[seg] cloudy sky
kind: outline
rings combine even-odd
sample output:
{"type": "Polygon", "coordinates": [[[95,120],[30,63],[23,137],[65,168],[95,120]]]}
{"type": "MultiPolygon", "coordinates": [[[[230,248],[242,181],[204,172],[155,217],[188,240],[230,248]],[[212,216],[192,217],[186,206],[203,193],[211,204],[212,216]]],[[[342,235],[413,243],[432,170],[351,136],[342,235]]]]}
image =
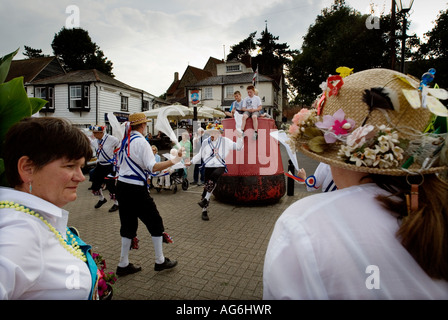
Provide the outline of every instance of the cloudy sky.
{"type": "MultiPolygon", "coordinates": [[[[291,49],[300,49],[303,37],[323,8],[331,6],[334,0],[272,0],[268,1],[248,0],[243,1],[229,0],[224,1],[208,0],[67,0],[0,0],[0,57],[20,47],[19,53],[14,59],[24,59],[23,53],[25,45],[38,49],[42,49],[44,54],[52,54],[51,43],[55,35],[63,26],[78,26],[88,31],[92,39],[113,63],[113,72],[118,80],[158,96],[164,93],[173,81],[175,71],[181,76],[188,65],[203,68],[210,56],[222,59],[228,54],[231,46],[248,37],[250,33],[257,31],[257,39],[267,23],[269,32],[278,37],[280,43],[288,43],[291,49]]],[[[412,8],[410,32],[420,36],[432,29],[440,11],[448,8],[447,0],[415,0],[412,8]]],[[[391,0],[346,0],[347,4],[363,13],[368,13],[370,3],[374,3],[374,7],[379,12],[390,12],[391,0]]]]}

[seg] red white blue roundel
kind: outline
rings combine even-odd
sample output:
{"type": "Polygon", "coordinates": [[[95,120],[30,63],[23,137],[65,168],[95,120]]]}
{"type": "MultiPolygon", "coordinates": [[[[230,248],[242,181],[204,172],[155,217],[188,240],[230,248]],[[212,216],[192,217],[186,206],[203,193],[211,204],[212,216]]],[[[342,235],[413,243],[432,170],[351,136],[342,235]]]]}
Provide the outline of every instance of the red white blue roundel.
{"type": "Polygon", "coordinates": [[[306,178],[305,183],[307,186],[311,188],[315,186],[316,182],[315,176],[313,175],[310,176],[306,178]]]}

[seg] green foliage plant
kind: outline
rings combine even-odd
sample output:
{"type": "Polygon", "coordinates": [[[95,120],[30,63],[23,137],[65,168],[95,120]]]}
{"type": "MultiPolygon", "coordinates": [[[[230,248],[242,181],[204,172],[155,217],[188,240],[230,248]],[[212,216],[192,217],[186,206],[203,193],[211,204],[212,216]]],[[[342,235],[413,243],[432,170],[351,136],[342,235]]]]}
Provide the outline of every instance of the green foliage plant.
{"type": "Polygon", "coordinates": [[[5,81],[9,72],[12,59],[17,53],[19,49],[0,58],[0,143],[0,186],[8,186],[4,173],[5,171],[3,156],[3,146],[6,134],[11,127],[13,125],[24,118],[29,117],[38,112],[47,102],[43,99],[28,97],[23,82],[23,77],[18,77],[6,82],[5,81]]]}

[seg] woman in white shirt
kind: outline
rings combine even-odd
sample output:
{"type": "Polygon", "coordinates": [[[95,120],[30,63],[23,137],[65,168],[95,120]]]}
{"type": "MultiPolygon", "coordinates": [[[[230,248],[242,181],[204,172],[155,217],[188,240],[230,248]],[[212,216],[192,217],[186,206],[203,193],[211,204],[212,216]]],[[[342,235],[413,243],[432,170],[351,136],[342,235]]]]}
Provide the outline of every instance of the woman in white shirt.
{"type": "Polygon", "coordinates": [[[82,168],[91,155],[90,142],[86,135],[66,121],[58,118],[32,117],[23,120],[13,126],[7,134],[4,147],[5,173],[11,188],[1,188],[0,201],[0,299],[87,299],[96,297],[95,286],[97,279],[97,268],[89,252],[90,246],[86,245],[73,231],[67,228],[68,212],[62,209],[66,204],[76,200],[78,184],[85,180],[82,168]]]}
{"type": "Polygon", "coordinates": [[[407,76],[391,70],[373,69],[353,74],[344,79],[339,78],[339,89],[329,81],[322,119],[315,110],[303,110],[297,117],[297,127],[289,132],[296,149],[317,160],[329,164],[338,190],[306,197],[290,206],[277,221],[267,249],[264,267],[264,299],[448,299],[448,185],[445,180],[448,167],[446,160],[446,127],[434,128],[445,131],[426,132],[436,102],[432,101],[427,108],[412,108],[402,89],[418,94],[419,83],[407,76]]]}

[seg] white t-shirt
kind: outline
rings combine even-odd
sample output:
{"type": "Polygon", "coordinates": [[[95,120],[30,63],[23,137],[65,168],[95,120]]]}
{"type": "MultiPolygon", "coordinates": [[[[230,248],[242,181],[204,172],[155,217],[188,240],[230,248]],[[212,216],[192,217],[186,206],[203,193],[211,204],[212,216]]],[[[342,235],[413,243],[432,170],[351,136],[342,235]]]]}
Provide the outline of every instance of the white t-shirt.
{"type": "Polygon", "coordinates": [[[255,109],[259,108],[262,104],[261,103],[261,99],[259,98],[260,97],[255,95],[252,97],[248,97],[250,96],[245,97],[243,101],[243,108],[250,109],[255,109]]]}
{"type": "Polygon", "coordinates": [[[263,299],[448,299],[448,281],[430,279],[395,236],[399,226],[397,219],[384,209],[374,197],[378,194],[388,194],[374,184],[364,184],[327,193],[321,193],[303,198],[290,206],[277,221],[266,252],[263,278],[264,284],[263,299]]]}
{"type": "MultiPolygon", "coordinates": [[[[59,242],[54,233],[39,219],[29,214],[9,208],[2,208],[0,212],[0,300],[71,300],[88,299],[92,285],[92,279],[87,264],[67,251],[59,242]]],[[[9,188],[0,188],[0,200],[12,201],[34,210],[42,216],[65,237],[68,217],[68,212],[38,197],[9,188]]]]}

